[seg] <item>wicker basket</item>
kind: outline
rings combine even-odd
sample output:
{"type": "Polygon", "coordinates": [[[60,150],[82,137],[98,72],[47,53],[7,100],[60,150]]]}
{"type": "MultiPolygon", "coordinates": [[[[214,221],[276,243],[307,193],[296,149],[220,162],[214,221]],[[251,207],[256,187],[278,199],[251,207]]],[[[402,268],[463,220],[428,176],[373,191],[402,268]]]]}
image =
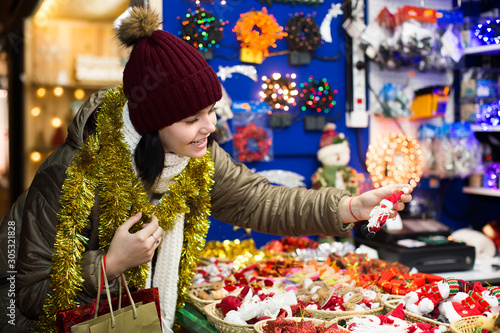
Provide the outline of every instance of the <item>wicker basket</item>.
{"type": "Polygon", "coordinates": [[[203,284],[195,284],[193,285],[189,288],[187,301],[195,306],[201,313],[205,314],[205,309],[204,309],[207,305],[220,302],[220,300],[206,300],[199,297],[198,298],[198,294],[203,290],[210,289],[212,288],[212,283],[205,283],[203,284]]]}
{"type": "Polygon", "coordinates": [[[450,330],[454,333],[474,333],[476,330],[475,324],[479,316],[469,316],[471,317],[466,317],[453,322],[450,326],[450,330]]]}
{"type": "MultiPolygon", "coordinates": [[[[450,324],[442,322],[421,316],[405,310],[405,320],[416,323],[420,322],[427,323],[438,326],[439,325],[443,325],[448,328],[450,327],[450,324]]],[[[384,303],[384,306],[387,312],[394,310],[398,305],[401,301],[397,299],[395,300],[390,300],[384,303]]]]}
{"type": "MultiPolygon", "coordinates": [[[[284,319],[289,320],[293,320],[299,322],[303,320],[305,321],[309,321],[313,322],[315,326],[318,326],[324,323],[325,323],[325,327],[329,327],[330,325],[334,324],[334,322],[311,318],[306,318],[290,317],[284,319]]],[[[268,322],[274,321],[274,319],[267,319],[269,320],[264,320],[257,322],[254,326],[255,331],[259,333],[263,333],[265,332],[264,327],[268,322]]],[[[342,328],[342,330],[347,332],[348,331],[342,328]]]]}
{"type": "MultiPolygon", "coordinates": [[[[344,320],[348,321],[355,317],[359,317],[364,318],[362,317],[367,317],[367,315],[352,315],[348,316],[342,316],[335,318],[336,319],[331,321],[336,323],[340,322],[338,321],[344,320]]],[[[415,321],[412,321],[406,318],[405,319],[410,322],[415,323],[415,321]]],[[[441,323],[437,324],[434,325],[444,325],[441,323]]],[[[339,328],[343,328],[343,327],[339,325],[339,328]]]]}
{"type": "Polygon", "coordinates": [[[367,315],[373,315],[382,314],[384,311],[384,304],[379,307],[374,309],[363,311],[337,311],[319,310],[307,309],[307,311],[311,313],[313,318],[328,321],[330,321],[338,317],[343,316],[367,315]]]}
{"type": "Polygon", "coordinates": [[[224,317],[220,309],[216,308],[216,304],[214,303],[206,306],[204,311],[208,320],[213,327],[217,329],[218,332],[225,333],[255,333],[254,325],[247,325],[235,324],[229,323],[223,320],[224,317]]]}

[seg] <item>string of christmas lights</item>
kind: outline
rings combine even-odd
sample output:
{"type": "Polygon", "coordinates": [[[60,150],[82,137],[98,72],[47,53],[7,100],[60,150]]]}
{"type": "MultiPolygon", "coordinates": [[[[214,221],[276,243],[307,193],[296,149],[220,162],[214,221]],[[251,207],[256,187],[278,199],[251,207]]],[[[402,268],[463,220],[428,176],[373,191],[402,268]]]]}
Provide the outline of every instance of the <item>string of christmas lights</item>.
{"type": "Polygon", "coordinates": [[[256,52],[262,52],[265,58],[269,55],[268,48],[271,47],[276,47],[275,41],[281,39],[286,36],[286,34],[281,26],[277,22],[275,18],[272,14],[268,14],[267,8],[263,7],[261,11],[252,10],[241,14],[233,30],[241,44],[239,45],[243,48],[249,48],[256,52]]]}
{"type": "Polygon", "coordinates": [[[308,81],[300,84],[301,91],[300,96],[304,101],[304,104],[301,108],[302,111],[307,111],[308,109],[319,113],[322,112],[328,114],[333,108],[336,105],[335,96],[338,92],[338,90],[332,88],[328,83],[326,78],[319,80],[315,79],[311,76],[309,76],[308,81]]]}
{"type": "MultiPolygon", "coordinates": [[[[187,42],[203,53],[209,52],[214,48],[220,47],[219,43],[223,37],[223,26],[229,22],[218,19],[218,18],[200,6],[195,10],[188,9],[188,12],[182,20],[182,27],[179,35],[187,42]]],[[[177,17],[180,21],[181,17],[177,17]]]]}
{"type": "Polygon", "coordinates": [[[367,170],[371,177],[373,185],[376,188],[390,184],[407,183],[415,187],[420,180],[422,173],[423,157],[423,153],[417,140],[413,139],[408,139],[405,135],[392,133],[383,137],[369,145],[366,162],[367,170]]]}
{"type": "Polygon", "coordinates": [[[302,13],[297,13],[288,20],[286,26],[287,40],[290,50],[294,51],[309,52],[315,51],[321,44],[321,35],[319,31],[319,28],[313,16],[307,16],[302,13]]]}
{"type": "Polygon", "coordinates": [[[474,28],[474,35],[480,40],[482,44],[487,45],[495,45],[500,44],[500,17],[495,19],[488,19],[483,23],[477,24],[474,28]]]}
{"type": "Polygon", "coordinates": [[[264,101],[270,105],[274,109],[281,109],[285,111],[289,111],[289,105],[296,105],[296,101],[295,98],[299,93],[296,87],[296,84],[293,80],[297,77],[294,73],[283,76],[279,73],[275,73],[269,78],[263,75],[262,79],[264,82],[262,85],[262,91],[260,91],[261,101],[264,101]]]}

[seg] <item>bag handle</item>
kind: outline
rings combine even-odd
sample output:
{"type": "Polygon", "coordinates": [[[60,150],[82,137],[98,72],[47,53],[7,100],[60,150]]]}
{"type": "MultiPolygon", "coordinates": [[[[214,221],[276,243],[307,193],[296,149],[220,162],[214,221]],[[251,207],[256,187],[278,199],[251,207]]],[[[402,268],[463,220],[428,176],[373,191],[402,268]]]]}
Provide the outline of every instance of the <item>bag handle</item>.
{"type": "MultiPolygon", "coordinates": [[[[100,295],[102,291],[103,285],[102,280],[104,280],[104,284],[106,288],[106,293],[109,306],[110,310],[111,322],[111,327],[114,328],[115,324],[115,320],[112,305],[111,298],[107,276],[105,273],[106,267],[105,260],[106,254],[101,258],[100,265],[100,273],[98,276],[98,281],[99,289],[98,294],[96,300],[96,306],[94,314],[94,318],[97,318],[100,299],[100,295]]],[[[137,317],[137,309],[132,297],[125,278],[123,272],[120,277],[126,290],[130,300],[133,312],[133,318],[136,319],[137,317]]],[[[119,285],[119,290],[120,294],[119,299],[119,310],[121,307],[121,297],[122,299],[121,291],[122,293],[121,286],[121,282],[119,285]]]]}

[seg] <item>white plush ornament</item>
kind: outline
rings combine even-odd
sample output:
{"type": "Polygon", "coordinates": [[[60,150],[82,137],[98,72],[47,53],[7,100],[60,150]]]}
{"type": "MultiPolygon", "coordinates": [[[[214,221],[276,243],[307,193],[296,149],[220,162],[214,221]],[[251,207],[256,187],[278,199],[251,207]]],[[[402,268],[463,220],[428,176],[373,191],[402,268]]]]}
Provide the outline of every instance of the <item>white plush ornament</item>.
{"type": "MultiPolygon", "coordinates": [[[[380,204],[373,208],[370,213],[370,217],[367,225],[363,227],[362,231],[365,235],[365,237],[370,239],[374,237],[376,232],[382,228],[385,224],[391,213],[393,212],[397,213],[395,206],[400,199],[401,195],[409,193],[409,189],[405,187],[402,190],[388,196],[381,201],[380,204]]],[[[395,219],[396,215],[392,218],[395,219]]]]}

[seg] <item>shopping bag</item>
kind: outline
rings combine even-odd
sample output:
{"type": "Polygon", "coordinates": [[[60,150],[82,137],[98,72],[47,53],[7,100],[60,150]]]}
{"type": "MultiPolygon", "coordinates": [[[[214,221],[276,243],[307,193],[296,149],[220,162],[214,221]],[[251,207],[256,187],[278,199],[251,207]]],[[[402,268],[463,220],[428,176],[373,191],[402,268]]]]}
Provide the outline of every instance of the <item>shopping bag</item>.
{"type": "Polygon", "coordinates": [[[105,274],[105,256],[101,261],[101,272],[99,275],[99,284],[100,287],[97,299],[91,304],[82,306],[74,309],[59,311],[57,315],[58,332],[74,333],[89,332],[161,332],[161,317],[158,292],[157,288],[143,289],[131,293],[126,283],[125,277],[122,273],[121,279],[127,292],[126,294],[122,295],[120,283],[119,296],[111,299],[107,278],[105,274]],[[106,287],[107,300],[99,301],[104,283],[106,287]]]}
{"type": "MultiPolygon", "coordinates": [[[[65,310],[60,310],[57,314],[57,322],[58,332],[70,333],[73,325],[92,319],[94,316],[94,312],[96,308],[96,304],[95,303],[80,306],[76,308],[65,310]]],[[[161,314],[158,290],[155,286],[155,288],[140,289],[131,293],[132,298],[136,303],[139,302],[146,304],[150,303],[155,304],[157,311],[157,318],[161,318],[161,314]]],[[[109,311],[110,306],[107,299],[99,302],[98,311],[98,317],[110,312],[109,311]]],[[[125,307],[131,304],[130,299],[126,293],[122,295],[122,306],[125,307]]],[[[117,310],[120,296],[118,296],[112,298],[112,308],[117,310]]]]}

